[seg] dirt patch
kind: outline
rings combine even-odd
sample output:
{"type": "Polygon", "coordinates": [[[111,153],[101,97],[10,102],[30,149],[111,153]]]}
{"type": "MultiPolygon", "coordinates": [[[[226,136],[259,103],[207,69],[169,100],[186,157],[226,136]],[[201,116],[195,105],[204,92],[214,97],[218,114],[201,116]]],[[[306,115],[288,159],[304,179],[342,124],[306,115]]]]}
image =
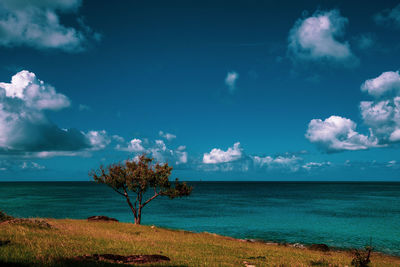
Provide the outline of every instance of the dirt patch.
{"type": "Polygon", "coordinates": [[[92,255],[87,255],[79,256],[72,258],[75,260],[82,261],[86,260],[97,261],[103,261],[112,263],[125,264],[139,264],[152,263],[166,261],[170,261],[170,258],[166,257],[166,256],[154,254],[155,255],[132,255],[126,256],[111,254],[94,254],[92,255]]]}
{"type": "Polygon", "coordinates": [[[307,248],[311,249],[309,250],[321,251],[325,252],[330,251],[330,248],[325,244],[313,244],[307,248]]]}
{"type": "Polygon", "coordinates": [[[117,219],[105,216],[92,216],[87,218],[88,221],[103,221],[114,222],[118,222],[118,220],[117,219]]]}

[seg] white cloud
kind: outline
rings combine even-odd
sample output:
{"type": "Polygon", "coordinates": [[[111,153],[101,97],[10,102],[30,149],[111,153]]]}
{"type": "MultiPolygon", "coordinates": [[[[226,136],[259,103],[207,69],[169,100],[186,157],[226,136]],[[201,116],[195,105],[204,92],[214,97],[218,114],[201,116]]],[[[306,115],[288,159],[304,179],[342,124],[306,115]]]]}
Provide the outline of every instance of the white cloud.
{"type": "Polygon", "coordinates": [[[386,166],[390,168],[397,167],[398,167],[397,161],[396,160],[392,160],[388,162],[386,166]]]}
{"type": "Polygon", "coordinates": [[[137,140],[136,138],[131,140],[128,146],[128,151],[133,152],[143,152],[145,150],[142,144],[142,140],[138,139],[137,140]]]}
{"type": "Polygon", "coordinates": [[[348,19],[341,16],[338,10],[332,10],[326,12],[318,11],[310,17],[298,20],[290,31],[288,39],[288,53],[291,58],[295,60],[308,60],[315,61],[324,60],[338,62],[345,62],[348,64],[358,64],[357,58],[352,54],[349,43],[339,41],[338,38],[343,36],[345,27],[348,22],[348,19]]]}
{"type": "Polygon", "coordinates": [[[186,150],[186,146],[181,145],[181,146],[178,147],[177,150],[180,151],[186,150]]]}
{"type": "Polygon", "coordinates": [[[11,83],[0,83],[0,153],[7,153],[20,154],[59,151],[68,151],[91,150],[101,149],[105,147],[107,138],[105,131],[98,132],[92,131],[85,133],[75,129],[61,129],[47,118],[46,111],[51,110],[53,111],[62,109],[70,105],[69,99],[64,95],[56,92],[54,87],[45,83],[37,78],[35,74],[28,71],[21,71],[12,77],[11,83]]]}
{"type": "Polygon", "coordinates": [[[74,157],[78,156],[83,157],[90,157],[91,155],[89,151],[91,150],[87,149],[86,150],[76,151],[45,151],[30,153],[27,154],[28,157],[42,158],[61,157],[74,157]]]}
{"type": "Polygon", "coordinates": [[[294,155],[288,155],[286,156],[279,156],[275,157],[267,156],[263,157],[257,156],[253,156],[252,158],[256,167],[259,168],[280,169],[284,169],[292,171],[296,171],[298,170],[303,159],[294,155]]]}
{"type": "Polygon", "coordinates": [[[374,16],[374,21],[379,25],[384,25],[388,26],[393,25],[397,27],[400,27],[400,4],[397,5],[397,6],[392,9],[386,9],[379,13],[374,16]]]}
{"type": "Polygon", "coordinates": [[[11,80],[11,83],[0,83],[0,88],[3,88],[2,92],[5,93],[5,97],[11,99],[15,98],[20,99],[24,102],[27,107],[39,110],[58,110],[69,106],[70,102],[68,98],[64,95],[56,92],[54,87],[50,85],[46,84],[42,81],[36,78],[35,74],[29,71],[23,70],[14,75],[11,80]]]}
{"type": "Polygon", "coordinates": [[[134,138],[125,146],[118,144],[116,147],[117,150],[131,152],[135,154],[134,158],[141,154],[146,154],[154,159],[158,162],[162,163],[164,162],[173,163],[177,165],[184,164],[188,163],[188,153],[184,150],[186,150],[186,146],[179,146],[176,150],[168,148],[163,140],[155,140],[154,142],[150,142],[146,139],[142,140],[140,139],[134,138]]]}
{"type": "Polygon", "coordinates": [[[176,135],[169,133],[164,133],[163,131],[159,131],[159,136],[166,139],[166,140],[170,141],[176,138],[176,135]]]}
{"type": "Polygon", "coordinates": [[[78,30],[72,27],[68,27],[61,24],[58,13],[75,13],[81,4],[81,0],[42,0],[38,1],[20,0],[2,0],[0,4],[0,45],[5,46],[27,46],[41,49],[48,48],[60,49],[66,51],[78,51],[82,50],[89,39],[98,39],[99,35],[95,33],[79,19],[77,21],[81,23],[82,30],[78,30]]]}
{"type": "Polygon", "coordinates": [[[361,87],[361,90],[367,92],[376,99],[373,101],[362,101],[360,104],[360,111],[365,124],[369,126],[374,135],[378,138],[380,143],[387,144],[400,141],[400,76],[398,71],[396,72],[388,71],[390,72],[385,72],[376,78],[367,80],[361,87]]]}
{"type": "Polygon", "coordinates": [[[155,140],[156,145],[157,149],[158,149],[162,151],[166,151],[166,149],[167,149],[165,144],[164,141],[160,140],[155,140]]]}
{"type": "Polygon", "coordinates": [[[395,98],[378,102],[366,101],[361,102],[360,107],[361,113],[364,123],[370,127],[373,133],[379,140],[383,144],[387,143],[400,141],[399,135],[400,125],[400,97],[395,97],[395,98]]]}
{"type": "Polygon", "coordinates": [[[331,166],[331,162],[327,161],[329,162],[308,162],[303,165],[302,168],[307,170],[311,170],[317,168],[323,168],[321,167],[331,166]]]}
{"type": "Polygon", "coordinates": [[[250,171],[261,172],[265,171],[274,173],[278,172],[283,173],[302,172],[330,166],[331,162],[307,162],[302,158],[292,153],[286,153],[282,155],[272,156],[245,155],[243,149],[239,147],[238,142],[226,151],[223,151],[216,149],[214,155],[215,157],[210,159],[211,152],[205,157],[201,163],[196,164],[196,168],[202,171],[220,172],[230,172],[234,171],[239,172],[246,172],[250,171]]]}
{"type": "Polygon", "coordinates": [[[389,72],[384,72],[379,76],[375,78],[367,80],[362,84],[361,89],[363,91],[367,92],[372,96],[379,98],[378,97],[384,96],[391,93],[399,94],[400,92],[400,76],[398,71],[395,72],[391,71],[387,71],[389,72]]]}
{"type": "MultiPolygon", "coordinates": [[[[136,153],[145,152],[145,147],[144,149],[142,140],[135,138],[131,140],[130,140],[127,146],[125,147],[124,147],[119,144],[116,147],[117,150],[132,152],[138,152],[136,153]]],[[[123,143],[123,140],[122,141],[123,143]]]]}
{"type": "Polygon", "coordinates": [[[396,129],[391,133],[389,137],[389,141],[394,142],[399,142],[400,140],[400,129],[398,128],[396,129]]]}
{"type": "Polygon", "coordinates": [[[225,79],[225,83],[228,87],[230,92],[233,93],[236,89],[236,83],[239,77],[239,74],[237,72],[233,71],[232,72],[228,72],[226,77],[225,79]]]}
{"type": "Polygon", "coordinates": [[[177,159],[175,163],[178,165],[181,164],[186,164],[188,161],[188,153],[186,151],[176,150],[175,152],[177,156],[177,159]]]}
{"type": "Polygon", "coordinates": [[[306,137],[309,141],[318,145],[319,147],[327,152],[336,152],[348,150],[360,150],[367,149],[371,147],[378,147],[378,140],[373,136],[365,136],[356,132],[356,123],[349,119],[338,116],[332,116],[322,121],[321,119],[315,119],[311,120],[308,126],[306,137]]]}
{"type": "Polygon", "coordinates": [[[374,97],[374,101],[360,101],[360,112],[364,124],[369,127],[370,132],[369,136],[363,135],[356,132],[356,124],[352,121],[348,119],[336,116],[332,116],[324,121],[320,120],[312,120],[309,124],[306,136],[312,143],[315,143],[328,152],[334,152],[348,150],[357,150],[366,149],[372,147],[381,147],[390,145],[394,143],[400,142],[400,76],[398,71],[383,72],[380,76],[367,80],[361,85],[361,90],[374,97]]]}
{"type": "Polygon", "coordinates": [[[241,158],[242,156],[242,149],[240,146],[240,142],[236,142],[233,146],[229,148],[225,151],[216,148],[212,149],[209,153],[204,153],[203,158],[203,163],[208,164],[214,164],[230,162],[235,161],[241,158]]]}
{"type": "Polygon", "coordinates": [[[90,131],[87,133],[83,133],[89,141],[91,146],[91,150],[99,150],[103,149],[108,145],[110,144],[111,140],[106,131],[104,130],[100,130],[102,131],[90,131]]]}

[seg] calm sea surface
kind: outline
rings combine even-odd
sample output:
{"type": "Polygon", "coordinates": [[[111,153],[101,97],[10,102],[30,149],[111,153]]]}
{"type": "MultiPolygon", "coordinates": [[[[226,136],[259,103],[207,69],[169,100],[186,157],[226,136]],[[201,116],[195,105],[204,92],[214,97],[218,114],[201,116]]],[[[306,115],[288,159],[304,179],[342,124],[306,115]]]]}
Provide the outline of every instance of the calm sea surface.
{"type": "MultiPolygon", "coordinates": [[[[194,190],[190,198],[170,200],[162,198],[154,200],[143,209],[143,224],[152,224],[163,227],[176,228],[199,232],[206,231],[239,238],[251,238],[282,242],[319,243],[341,248],[362,247],[371,241],[376,250],[400,256],[400,183],[352,183],[240,182],[193,182],[194,190]]],[[[85,218],[94,215],[107,215],[125,222],[133,222],[133,217],[124,199],[108,187],[89,182],[20,182],[16,183],[0,183],[0,209],[14,216],[26,217],[85,218]]]]}

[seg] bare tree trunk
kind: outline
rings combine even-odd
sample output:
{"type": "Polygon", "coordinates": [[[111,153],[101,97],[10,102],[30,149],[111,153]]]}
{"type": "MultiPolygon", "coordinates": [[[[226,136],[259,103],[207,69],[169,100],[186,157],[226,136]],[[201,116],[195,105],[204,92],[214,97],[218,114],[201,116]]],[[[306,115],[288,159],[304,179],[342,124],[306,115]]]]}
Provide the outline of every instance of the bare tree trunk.
{"type": "Polygon", "coordinates": [[[139,223],[137,223],[137,215],[136,208],[136,204],[135,202],[135,207],[133,206],[131,202],[128,194],[125,188],[124,189],[124,195],[126,198],[128,204],[131,209],[131,210],[133,213],[135,220],[135,224],[140,224],[140,220],[139,219],[139,223]]]}
{"type": "Polygon", "coordinates": [[[135,220],[135,224],[137,224],[137,215],[136,211],[131,202],[129,198],[130,197],[125,198],[127,199],[127,202],[133,213],[135,220]]]}
{"type": "Polygon", "coordinates": [[[141,224],[141,207],[138,208],[137,218],[135,220],[135,224],[141,224]]]}

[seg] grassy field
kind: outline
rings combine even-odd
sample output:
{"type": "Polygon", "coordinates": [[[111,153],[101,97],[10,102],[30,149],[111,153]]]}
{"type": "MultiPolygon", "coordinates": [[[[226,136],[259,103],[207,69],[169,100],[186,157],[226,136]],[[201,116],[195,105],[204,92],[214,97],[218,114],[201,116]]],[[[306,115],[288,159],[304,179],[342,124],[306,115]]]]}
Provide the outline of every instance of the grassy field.
{"type": "MultiPolygon", "coordinates": [[[[56,219],[46,219],[51,228],[41,225],[25,223],[6,223],[0,224],[0,241],[9,240],[10,244],[0,245],[0,266],[118,266],[117,264],[89,262],[77,262],[70,259],[76,256],[88,254],[103,254],[108,253],[124,255],[141,254],[161,254],[169,257],[172,261],[168,262],[142,266],[245,266],[246,261],[248,265],[263,266],[349,266],[353,257],[352,253],[345,251],[337,251],[323,252],[291,247],[282,245],[246,242],[230,238],[207,233],[195,233],[165,229],[147,226],[138,226],[126,223],[104,222],[89,222],[84,220],[56,219]]],[[[374,253],[373,252],[370,266],[400,266],[400,258],[374,253]]]]}

